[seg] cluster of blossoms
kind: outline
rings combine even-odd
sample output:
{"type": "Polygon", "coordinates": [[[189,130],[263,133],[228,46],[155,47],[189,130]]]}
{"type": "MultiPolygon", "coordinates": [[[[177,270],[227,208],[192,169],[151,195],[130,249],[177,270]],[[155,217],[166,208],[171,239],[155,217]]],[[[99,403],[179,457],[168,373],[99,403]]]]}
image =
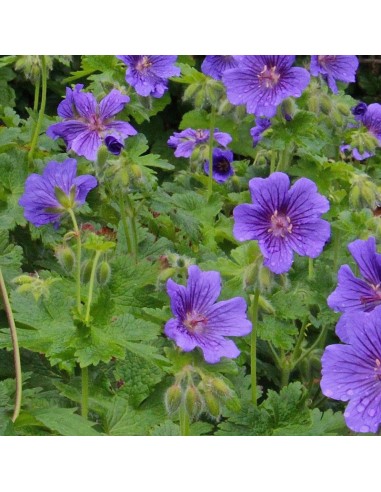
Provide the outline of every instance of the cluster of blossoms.
{"type": "MultiPolygon", "coordinates": [[[[365,140],[370,140],[370,145],[373,150],[364,148],[360,151],[357,147],[353,147],[348,144],[342,145],[340,148],[341,152],[350,151],[354,159],[360,161],[364,160],[375,155],[373,149],[377,146],[381,146],[381,105],[377,103],[370,104],[369,106],[361,102],[352,109],[352,112],[359,125],[360,130],[362,129],[366,129],[366,136],[365,140]]],[[[364,139],[360,137],[362,141],[364,139]]]]}
{"type": "MultiPolygon", "coordinates": [[[[207,147],[210,139],[210,131],[206,129],[196,129],[188,128],[180,132],[176,132],[168,140],[168,146],[175,149],[174,156],[181,157],[189,158],[197,148],[207,147]]],[[[223,183],[234,174],[234,170],[231,164],[233,160],[233,153],[229,150],[213,148],[213,163],[212,167],[214,180],[219,183],[223,183]]],[[[226,148],[233,139],[228,133],[221,132],[216,128],[213,134],[213,140],[223,147],[226,148]]],[[[209,175],[209,160],[204,160],[204,172],[209,175]]]]}
{"type": "Polygon", "coordinates": [[[337,344],[326,347],[322,360],[322,375],[321,386],[323,394],[329,397],[344,401],[350,401],[344,414],[345,419],[349,428],[357,432],[376,432],[381,422],[381,319],[380,315],[381,295],[381,255],[377,253],[375,240],[372,236],[367,241],[357,240],[349,244],[348,248],[355,260],[363,278],[356,278],[348,265],[343,265],[338,272],[338,285],[334,292],[328,297],[328,304],[332,309],[343,313],[336,327],[336,334],[344,344],[337,344]]]}
{"type": "MultiPolygon", "coordinates": [[[[343,343],[327,347],[323,356],[321,388],[326,396],[350,402],[344,414],[348,426],[356,432],[376,432],[381,422],[381,256],[377,253],[375,238],[366,241],[356,240],[348,246],[359,268],[362,278],[355,277],[347,264],[338,271],[338,286],[328,299],[330,308],[343,313],[336,327],[336,333],[343,343]]],[[[301,177],[291,186],[287,174],[276,172],[265,178],[254,178],[248,183],[253,204],[240,204],[234,210],[233,236],[239,241],[256,240],[264,258],[264,265],[277,274],[287,273],[292,266],[294,253],[312,258],[319,256],[330,236],[330,224],[320,217],[329,210],[328,200],[318,193],[315,182],[301,177]]],[[[338,91],[337,82],[354,82],[359,60],[354,56],[315,55],[311,57],[310,70],[294,66],[295,56],[206,56],[201,67],[203,73],[225,83],[228,100],[235,105],[246,105],[247,112],[256,115],[256,125],[250,130],[254,146],[260,142],[280,104],[289,97],[300,97],[310,81],[310,74],[322,77],[334,94],[338,91]]],[[[194,264],[188,268],[188,281],[186,287],[171,280],[166,283],[173,316],[165,325],[164,333],[186,352],[200,348],[206,361],[212,364],[219,362],[222,357],[235,358],[240,353],[235,343],[226,337],[248,335],[253,327],[246,314],[247,306],[243,297],[217,302],[221,289],[221,275],[215,271],[203,272],[194,264]]],[[[106,145],[111,154],[120,155],[127,137],[138,133],[128,122],[115,119],[129,101],[130,97],[114,89],[98,103],[93,94],[83,91],[83,85],[78,84],[72,89],[66,88],[66,97],[58,107],[58,115],[64,120],[50,126],[46,133],[53,139],[62,138],[69,149],[93,162],[101,145],[106,145]]],[[[57,227],[63,214],[83,205],[89,192],[97,186],[97,180],[91,175],[77,176],[77,162],[73,158],[61,162],[49,162],[41,175],[32,173],[26,180],[24,193],[18,202],[24,209],[25,218],[37,227],[51,223],[57,227]]],[[[127,66],[126,80],[140,96],[162,97],[168,88],[168,78],[180,75],[180,70],[175,64],[177,56],[121,55],[119,59],[127,66]]],[[[168,141],[176,157],[190,158],[196,149],[209,144],[210,130],[188,128],[171,136],[168,141]]],[[[231,136],[215,129],[212,138],[222,148],[214,147],[212,168],[215,181],[222,183],[235,173],[232,166],[233,153],[226,148],[232,140],[231,136]]],[[[381,147],[381,105],[359,103],[352,111],[357,122],[381,147]]],[[[354,159],[362,160],[375,154],[345,144],[340,150],[351,150],[354,159]]],[[[203,160],[204,173],[209,174],[209,161],[203,160]]]]}

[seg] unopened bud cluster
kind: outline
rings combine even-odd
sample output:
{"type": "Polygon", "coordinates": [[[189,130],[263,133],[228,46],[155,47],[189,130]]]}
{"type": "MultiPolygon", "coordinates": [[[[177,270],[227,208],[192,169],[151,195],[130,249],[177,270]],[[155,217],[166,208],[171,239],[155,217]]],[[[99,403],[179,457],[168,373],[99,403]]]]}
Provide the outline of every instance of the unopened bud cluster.
{"type": "Polygon", "coordinates": [[[175,383],[168,389],[165,395],[165,404],[168,414],[172,415],[179,411],[182,406],[192,422],[197,420],[203,412],[213,419],[219,420],[221,414],[221,410],[223,405],[234,411],[238,411],[240,407],[239,401],[234,392],[221,377],[211,376],[198,369],[188,366],[180,373],[176,377],[175,383]]]}

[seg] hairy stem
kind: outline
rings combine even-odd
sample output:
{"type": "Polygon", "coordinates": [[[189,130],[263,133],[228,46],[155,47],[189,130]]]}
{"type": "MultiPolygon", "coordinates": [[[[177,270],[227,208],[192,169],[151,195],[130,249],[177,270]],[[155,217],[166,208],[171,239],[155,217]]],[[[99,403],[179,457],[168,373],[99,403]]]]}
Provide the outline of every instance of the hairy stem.
{"type": "Polygon", "coordinates": [[[257,382],[256,359],[257,331],[258,317],[259,291],[259,287],[256,286],[253,299],[251,306],[251,319],[252,323],[251,340],[250,356],[251,366],[251,390],[252,402],[254,406],[257,406],[257,382]]]}
{"type": "Polygon", "coordinates": [[[41,77],[39,77],[37,81],[36,81],[34,97],[34,101],[33,110],[36,111],[38,110],[39,101],[40,89],[41,81],[41,77]]]}
{"type": "Polygon", "coordinates": [[[88,415],[88,398],[89,380],[88,367],[82,367],[81,370],[82,387],[81,394],[81,416],[87,419],[88,415]]]}
{"type": "Polygon", "coordinates": [[[125,202],[127,209],[127,221],[132,240],[131,243],[131,254],[137,263],[138,247],[138,239],[136,219],[136,213],[133,202],[127,193],[125,202]]]}
{"type": "Polygon", "coordinates": [[[89,288],[86,309],[85,320],[85,324],[88,325],[90,321],[90,313],[93,294],[94,289],[95,279],[96,270],[98,263],[100,257],[102,253],[101,251],[96,251],[91,271],[89,284],[89,288]]]}
{"type": "Polygon", "coordinates": [[[208,181],[208,189],[207,198],[209,199],[213,192],[213,147],[214,141],[215,119],[215,110],[213,106],[212,107],[210,116],[209,135],[209,154],[208,158],[209,158],[208,181]]]}
{"type": "Polygon", "coordinates": [[[19,414],[21,406],[22,392],[22,375],[20,355],[16,327],[11,306],[10,303],[2,272],[0,267],[0,289],[4,307],[7,317],[10,328],[11,338],[13,347],[14,361],[15,371],[16,389],[14,410],[12,418],[12,421],[15,422],[19,414]]]}
{"type": "Polygon", "coordinates": [[[308,257],[308,279],[311,280],[314,278],[314,271],[313,258],[308,257]]]}
{"type": "Polygon", "coordinates": [[[33,170],[33,161],[35,149],[40,131],[41,131],[41,127],[45,111],[46,104],[47,88],[47,76],[46,57],[42,54],[41,59],[42,66],[41,69],[42,90],[41,97],[41,104],[36,125],[33,136],[30,149],[28,155],[28,159],[29,167],[33,170]]]}
{"type": "Polygon", "coordinates": [[[68,211],[72,220],[73,225],[76,236],[77,245],[76,258],[76,292],[77,308],[79,314],[82,310],[81,295],[81,245],[82,247],[81,240],[81,236],[80,232],[75,215],[72,209],[69,209],[68,211]]]}
{"type": "Polygon", "coordinates": [[[189,436],[190,434],[190,421],[189,416],[185,408],[185,404],[183,402],[180,407],[180,432],[181,436],[189,436]]]}

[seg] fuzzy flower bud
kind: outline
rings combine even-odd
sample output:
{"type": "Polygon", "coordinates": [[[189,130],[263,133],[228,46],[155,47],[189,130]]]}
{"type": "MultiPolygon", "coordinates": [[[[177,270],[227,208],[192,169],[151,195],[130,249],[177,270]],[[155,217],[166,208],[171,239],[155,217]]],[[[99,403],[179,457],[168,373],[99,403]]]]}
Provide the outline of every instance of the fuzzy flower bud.
{"type": "Polygon", "coordinates": [[[59,263],[64,270],[68,273],[72,273],[75,267],[76,260],[75,255],[73,251],[70,247],[66,246],[60,246],[55,250],[55,255],[59,263]]]}
{"type": "Polygon", "coordinates": [[[81,282],[85,284],[89,282],[93,265],[93,260],[86,260],[82,262],[81,269],[81,282]]]}
{"type": "Polygon", "coordinates": [[[182,392],[181,388],[179,384],[175,384],[168,388],[168,389],[165,394],[165,406],[168,413],[170,415],[174,414],[179,408],[182,400],[182,392]]]}
{"type": "Polygon", "coordinates": [[[104,286],[108,284],[110,280],[111,276],[111,268],[108,262],[104,260],[99,264],[96,274],[97,276],[97,281],[99,285],[104,286]]]}
{"type": "Polygon", "coordinates": [[[196,387],[192,384],[193,385],[188,386],[185,393],[185,408],[191,420],[196,420],[202,411],[204,406],[204,401],[200,393],[196,387]]]}

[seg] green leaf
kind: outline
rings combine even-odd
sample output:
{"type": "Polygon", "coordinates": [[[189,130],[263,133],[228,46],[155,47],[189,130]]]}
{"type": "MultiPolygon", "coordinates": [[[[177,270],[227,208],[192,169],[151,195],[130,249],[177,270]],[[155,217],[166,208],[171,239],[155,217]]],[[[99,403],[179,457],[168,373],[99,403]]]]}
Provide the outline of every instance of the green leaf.
{"type": "Polygon", "coordinates": [[[93,428],[94,424],[85,419],[79,415],[75,414],[76,409],[72,408],[53,408],[32,410],[31,413],[37,420],[41,424],[63,436],[92,436],[101,435],[93,428]]]}
{"type": "Polygon", "coordinates": [[[298,330],[292,321],[285,322],[269,315],[264,315],[262,320],[258,324],[257,333],[259,338],[272,343],[276,348],[280,348],[285,350],[289,350],[293,347],[296,335],[298,334],[298,330]]]}

